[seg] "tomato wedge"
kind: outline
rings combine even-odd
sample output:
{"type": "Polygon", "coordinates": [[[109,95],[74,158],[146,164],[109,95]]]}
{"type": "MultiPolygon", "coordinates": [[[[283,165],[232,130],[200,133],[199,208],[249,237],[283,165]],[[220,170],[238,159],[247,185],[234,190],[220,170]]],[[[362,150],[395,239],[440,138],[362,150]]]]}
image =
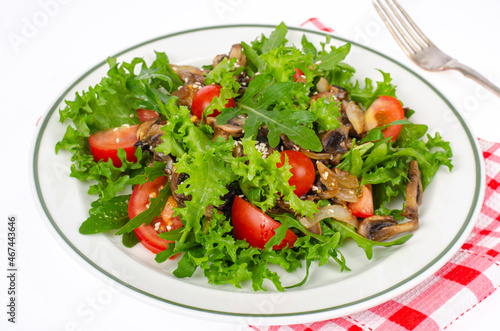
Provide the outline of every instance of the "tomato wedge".
{"type": "MultiPolygon", "coordinates": [[[[193,98],[192,105],[192,113],[199,118],[201,118],[204,111],[210,104],[214,98],[219,97],[222,88],[218,85],[207,85],[202,88],[197,92],[193,98]]],[[[230,98],[225,105],[225,108],[230,108],[235,106],[234,98],[230,98]]],[[[215,109],[212,114],[208,115],[210,117],[216,117],[220,112],[219,110],[215,109]]]]}
{"type": "Polygon", "coordinates": [[[152,118],[159,117],[159,114],[155,111],[147,109],[145,109],[139,108],[141,109],[137,109],[138,116],[141,122],[144,122],[152,118]]]}
{"type": "MultiPolygon", "coordinates": [[[[376,127],[383,126],[404,118],[404,110],[400,101],[390,96],[379,96],[370,106],[365,113],[365,125],[367,130],[370,130],[376,127]]],[[[384,138],[392,137],[392,141],[395,142],[402,128],[402,125],[392,125],[382,131],[384,138]]]]}
{"type": "MultiPolygon", "coordinates": [[[[250,246],[261,249],[264,249],[265,244],[272,238],[275,233],[274,230],[278,228],[281,224],[262,212],[262,211],[250,203],[235,195],[232,208],[232,216],[233,232],[236,239],[241,240],[245,240],[250,246]]],[[[279,245],[273,246],[273,249],[278,250],[284,248],[288,244],[291,248],[297,239],[297,237],[291,230],[287,230],[285,237],[279,245]]]]}
{"type": "Polygon", "coordinates": [[[295,187],[294,193],[299,197],[303,195],[309,191],[312,187],[314,183],[315,179],[315,170],[314,165],[310,159],[304,154],[300,152],[293,150],[287,150],[280,152],[281,162],[277,164],[278,169],[284,166],[285,160],[285,154],[288,158],[289,165],[290,163],[292,176],[289,180],[289,184],[295,187]]]}
{"type": "Polygon", "coordinates": [[[373,201],[372,190],[371,184],[366,185],[361,185],[361,195],[357,202],[349,203],[348,206],[352,214],[357,217],[364,218],[370,217],[374,215],[374,208],[373,201]]]}
{"type": "MultiPolygon", "coordinates": [[[[149,225],[143,224],[134,230],[141,243],[152,252],[156,254],[166,249],[171,241],[160,238],[158,233],[173,230],[183,226],[183,224],[179,217],[173,217],[174,209],[178,206],[173,196],[170,196],[164,209],[159,217],[155,217],[149,225]]],[[[150,203],[150,199],[157,196],[161,188],[168,183],[168,177],[164,176],[141,185],[136,185],[130,198],[128,209],[129,218],[131,219],[148,208],[150,203]]]]}
{"type": "Polygon", "coordinates": [[[118,149],[124,149],[126,153],[126,157],[128,161],[133,162],[137,161],[135,154],[136,148],[134,145],[137,141],[136,133],[138,125],[131,126],[124,126],[100,131],[89,136],[89,140],[90,150],[96,162],[102,159],[106,162],[109,159],[111,159],[115,167],[120,167],[122,163],[118,156],[118,149]]]}

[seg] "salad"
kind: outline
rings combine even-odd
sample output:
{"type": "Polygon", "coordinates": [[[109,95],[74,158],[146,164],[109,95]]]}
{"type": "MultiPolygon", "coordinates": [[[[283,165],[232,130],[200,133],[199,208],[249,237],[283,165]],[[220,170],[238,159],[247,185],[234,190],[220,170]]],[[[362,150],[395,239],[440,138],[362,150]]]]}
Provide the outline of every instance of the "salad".
{"type": "Polygon", "coordinates": [[[360,248],[360,254],[371,260],[375,246],[403,245],[419,227],[419,209],[423,193],[441,165],[452,169],[450,145],[438,134],[427,134],[427,126],[409,121],[414,112],[398,99],[390,74],[380,71],[382,81],[374,82],[368,78],[361,82],[355,79],[355,69],[344,61],[350,50],[350,43],[337,47],[329,45],[329,37],[317,47],[303,37],[299,46],[287,43],[287,26],[282,23],[268,36],[262,35],[250,43],[243,42],[233,45],[227,54],[217,55],[202,68],[171,64],[166,53],[156,51],[156,59],[150,64],[140,57],[120,64],[114,57],[108,59],[110,69],[101,82],[75,95],[60,112],[60,122],[70,122],[63,138],[56,144],[56,153],[63,149],[71,153],[71,176],[90,184],[88,192],[95,200],[79,230],[84,236],[107,231],[121,236],[126,248],[141,244],[151,251],[157,263],[173,263],[177,265],[173,274],[179,278],[190,277],[198,270],[214,285],[229,284],[238,287],[250,284],[255,291],[266,290],[265,282],[269,281],[280,291],[305,284],[311,264],[337,263],[341,272],[350,270],[341,250],[347,241],[354,241],[360,248]],[[306,276],[298,284],[282,284],[279,274],[269,265],[277,265],[288,273],[304,267],[306,276]]]}

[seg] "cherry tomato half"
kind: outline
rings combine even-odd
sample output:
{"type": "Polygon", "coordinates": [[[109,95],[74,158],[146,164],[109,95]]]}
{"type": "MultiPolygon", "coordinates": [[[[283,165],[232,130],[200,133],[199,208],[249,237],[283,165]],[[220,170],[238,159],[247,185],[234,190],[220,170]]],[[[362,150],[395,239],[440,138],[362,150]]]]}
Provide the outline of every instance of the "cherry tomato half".
{"type": "MultiPolygon", "coordinates": [[[[152,252],[156,254],[166,249],[171,241],[160,238],[157,233],[173,230],[183,226],[183,224],[179,217],[173,217],[174,209],[178,206],[173,196],[170,196],[164,209],[159,217],[155,217],[149,225],[143,224],[134,230],[141,243],[152,252]]],[[[156,197],[162,187],[168,183],[168,177],[164,176],[141,185],[136,185],[130,198],[128,209],[129,218],[131,219],[141,213],[149,207],[151,198],[156,197]]]]}
{"type": "MultiPolygon", "coordinates": [[[[391,123],[394,121],[404,119],[404,110],[401,103],[396,99],[390,96],[380,96],[373,102],[365,113],[365,124],[367,129],[370,130],[376,127],[386,125],[391,123]]],[[[382,131],[384,138],[391,137],[393,142],[397,139],[403,125],[393,125],[382,131]]]]}
{"type": "Polygon", "coordinates": [[[155,111],[147,109],[144,109],[140,108],[142,109],[137,109],[138,116],[141,122],[144,122],[152,118],[159,117],[159,114],[155,111]]]}
{"type": "Polygon", "coordinates": [[[349,203],[348,206],[352,214],[357,217],[364,218],[370,217],[374,215],[374,207],[373,202],[372,189],[371,185],[361,185],[361,195],[357,202],[349,203]]]}
{"type": "Polygon", "coordinates": [[[315,169],[313,164],[311,160],[304,154],[300,152],[292,150],[287,150],[280,152],[281,158],[281,162],[277,164],[278,169],[284,166],[285,160],[285,154],[288,158],[288,162],[291,167],[292,176],[289,180],[289,184],[295,187],[294,193],[299,197],[303,195],[309,191],[313,185],[315,180],[315,169]]]}
{"type": "Polygon", "coordinates": [[[295,82],[304,83],[306,82],[306,78],[302,70],[295,68],[294,80],[295,82]]]}
{"type": "MultiPolygon", "coordinates": [[[[232,208],[232,218],[233,232],[236,239],[241,240],[245,240],[250,246],[261,249],[264,249],[265,244],[272,238],[275,233],[274,230],[278,228],[281,224],[264,213],[259,209],[250,203],[235,195],[235,197],[232,208]]],[[[280,244],[272,247],[276,250],[284,248],[288,244],[291,248],[297,239],[297,237],[291,230],[287,230],[286,235],[280,244]]]]}
{"type": "Polygon", "coordinates": [[[120,167],[122,163],[117,154],[120,148],[125,150],[127,160],[131,162],[137,161],[135,154],[136,148],[134,145],[137,141],[136,133],[138,125],[131,126],[124,126],[100,131],[89,136],[89,140],[90,150],[96,162],[102,159],[106,162],[110,157],[115,167],[120,167]]]}
{"type": "MultiPolygon", "coordinates": [[[[217,85],[207,85],[202,88],[197,92],[193,98],[192,105],[192,109],[193,115],[198,116],[196,117],[201,118],[204,111],[210,104],[214,98],[219,97],[221,89],[221,86],[217,85]]],[[[235,102],[233,97],[226,102],[225,108],[230,108],[235,106],[235,102]]],[[[219,110],[215,109],[213,113],[207,116],[212,117],[216,117],[220,112],[219,110]]]]}

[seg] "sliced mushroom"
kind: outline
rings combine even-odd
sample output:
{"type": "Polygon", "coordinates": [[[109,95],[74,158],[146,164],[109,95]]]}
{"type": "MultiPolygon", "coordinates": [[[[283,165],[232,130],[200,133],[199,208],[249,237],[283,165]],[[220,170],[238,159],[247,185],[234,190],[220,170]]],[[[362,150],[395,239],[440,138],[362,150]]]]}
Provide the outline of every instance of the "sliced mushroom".
{"type": "Polygon", "coordinates": [[[311,98],[311,102],[324,97],[329,101],[333,100],[344,101],[344,100],[348,101],[348,92],[344,89],[340,87],[332,85],[326,85],[329,83],[325,80],[320,79],[316,86],[318,93],[311,98]]]}
{"type": "MultiPolygon", "coordinates": [[[[322,152],[318,153],[310,151],[311,150],[304,149],[292,142],[284,133],[280,135],[282,141],[285,148],[286,149],[299,151],[309,157],[310,159],[327,161],[328,159],[330,164],[338,164],[340,161],[341,155],[338,154],[322,152]]],[[[260,136],[260,130],[259,133],[260,136]]]]}
{"type": "Polygon", "coordinates": [[[405,209],[401,215],[409,219],[418,219],[419,216],[418,211],[418,206],[421,204],[423,188],[421,178],[421,174],[416,160],[412,160],[409,165],[408,177],[409,181],[406,185],[406,198],[405,209]]]}
{"type": "Polygon", "coordinates": [[[245,54],[243,53],[242,46],[241,44],[233,44],[231,48],[228,55],[224,54],[217,55],[214,59],[213,62],[213,66],[214,68],[221,62],[226,58],[233,59],[231,58],[236,58],[238,62],[236,62],[238,66],[245,66],[247,61],[245,54]]]}
{"type": "Polygon", "coordinates": [[[225,54],[220,54],[216,56],[215,57],[213,60],[213,68],[214,68],[221,62],[226,58],[229,57],[225,54]]]}
{"type": "Polygon", "coordinates": [[[351,123],[354,130],[359,137],[364,131],[365,123],[364,118],[364,114],[362,110],[356,103],[352,101],[348,102],[343,100],[342,107],[346,114],[348,121],[351,123]]]}
{"type": "Polygon", "coordinates": [[[136,134],[138,140],[134,146],[139,147],[145,151],[149,151],[152,153],[154,160],[160,161],[167,162],[167,165],[171,164],[172,160],[169,155],[162,153],[157,152],[155,149],[162,141],[162,137],[165,133],[162,129],[164,123],[162,123],[160,117],[156,117],[145,121],[138,126],[136,134]]]}
{"type": "Polygon", "coordinates": [[[238,118],[231,119],[227,123],[222,125],[217,125],[215,117],[207,117],[206,121],[208,125],[212,127],[214,131],[214,135],[213,140],[217,139],[217,137],[221,136],[227,140],[230,136],[234,138],[238,138],[243,137],[244,133],[243,132],[243,128],[244,120],[243,122],[238,118]]]}
{"type": "Polygon", "coordinates": [[[186,84],[190,84],[199,85],[197,84],[204,85],[205,83],[205,75],[201,74],[196,74],[190,71],[186,70],[178,72],[178,74],[179,78],[186,84]]]}
{"type": "Polygon", "coordinates": [[[240,66],[245,66],[247,61],[245,54],[243,53],[242,46],[241,44],[233,44],[229,53],[229,57],[230,59],[235,58],[237,59],[237,64],[240,66]]]}
{"type": "Polygon", "coordinates": [[[374,241],[383,241],[391,238],[397,235],[402,233],[414,231],[418,229],[418,220],[412,220],[408,222],[399,224],[395,221],[393,217],[389,215],[375,215],[370,217],[369,217],[360,222],[360,225],[358,229],[358,233],[364,237],[374,241]]]}
{"type": "Polygon", "coordinates": [[[349,131],[346,126],[341,124],[341,126],[334,130],[330,130],[321,134],[320,135],[321,142],[323,147],[324,151],[328,153],[341,153],[341,154],[345,153],[349,150],[349,146],[348,139],[349,131]]]}
{"type": "Polygon", "coordinates": [[[184,173],[179,174],[174,170],[170,182],[172,194],[179,205],[179,206],[184,207],[185,205],[185,201],[189,201],[193,198],[190,196],[186,197],[184,194],[180,194],[176,192],[178,188],[178,185],[182,184],[186,178],[187,180],[188,175],[184,173]]]}
{"type": "Polygon", "coordinates": [[[192,83],[188,83],[178,88],[180,89],[171,93],[171,95],[179,97],[178,98],[178,103],[181,105],[191,108],[193,99],[195,95],[202,86],[202,85],[198,83],[190,84],[192,83]]]}

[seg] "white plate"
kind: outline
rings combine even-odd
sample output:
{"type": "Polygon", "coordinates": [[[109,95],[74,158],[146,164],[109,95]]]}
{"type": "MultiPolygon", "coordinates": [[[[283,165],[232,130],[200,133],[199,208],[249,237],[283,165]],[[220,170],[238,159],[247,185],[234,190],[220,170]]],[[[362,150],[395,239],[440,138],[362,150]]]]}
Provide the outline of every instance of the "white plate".
{"type": "MultiPolygon", "coordinates": [[[[44,117],[33,147],[33,188],[42,214],[58,238],[85,265],[119,283],[143,299],[166,308],[196,316],[244,324],[292,324],[337,317],[363,310],[384,302],[410,289],[432,274],[446,262],[465,240],[481,207],[484,185],[482,158],[475,138],[462,117],[443,95],[416,73],[384,55],[352,42],[352,49],[346,61],[355,67],[360,78],[367,76],[380,81],[381,76],[377,69],[389,72],[398,88],[398,97],[416,112],[412,118],[414,122],[428,124],[430,134],[438,131],[450,142],[454,153],[452,174],[442,167],[425,193],[421,211],[421,227],[404,246],[375,249],[373,260],[367,260],[363,251],[351,243],[343,249],[348,265],[353,271],[340,273],[334,264],[312,269],[309,280],[304,286],[281,293],[271,289],[266,292],[253,292],[249,286],[239,289],[228,286],[210,286],[199,272],[189,279],[178,279],[171,274],[175,267],[175,260],[157,265],[152,254],[140,245],[130,249],[123,247],[119,238],[111,234],[81,235],[78,231],[80,225],[87,217],[90,204],[95,198],[87,195],[88,185],[69,177],[70,155],[64,152],[54,154],[54,147],[64,134],[66,128],[59,123],[58,109],[64,106],[63,99],[74,99],[74,92],[84,90],[100,81],[107,71],[107,64],[103,62],[91,69],[66,90],[44,117]]],[[[240,25],[204,28],[172,34],[143,43],[117,54],[119,61],[128,61],[137,56],[151,62],[154,58],[154,50],[165,51],[169,56],[171,63],[200,65],[210,63],[215,55],[227,52],[232,45],[242,40],[250,42],[262,33],[268,35],[272,30],[271,26],[240,25]]],[[[299,46],[302,34],[317,45],[326,39],[323,33],[290,28],[287,39],[299,46]]],[[[304,270],[282,277],[285,285],[293,284],[302,279],[304,270]]],[[[347,41],[332,35],[332,45],[342,45],[347,41]]]]}

